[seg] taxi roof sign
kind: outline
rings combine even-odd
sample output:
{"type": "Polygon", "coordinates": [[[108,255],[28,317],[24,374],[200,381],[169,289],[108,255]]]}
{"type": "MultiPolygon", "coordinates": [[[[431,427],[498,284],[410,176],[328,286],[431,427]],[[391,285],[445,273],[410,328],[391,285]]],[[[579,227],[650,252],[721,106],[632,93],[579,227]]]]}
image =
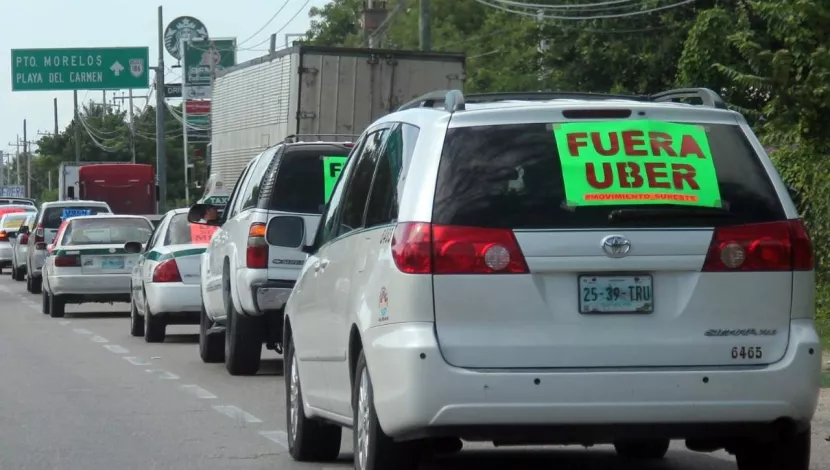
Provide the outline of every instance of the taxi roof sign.
{"type": "Polygon", "coordinates": [[[204,196],[197,203],[204,204],[210,204],[220,206],[226,205],[230,196],[218,173],[212,173],[206,184],[204,196]]]}

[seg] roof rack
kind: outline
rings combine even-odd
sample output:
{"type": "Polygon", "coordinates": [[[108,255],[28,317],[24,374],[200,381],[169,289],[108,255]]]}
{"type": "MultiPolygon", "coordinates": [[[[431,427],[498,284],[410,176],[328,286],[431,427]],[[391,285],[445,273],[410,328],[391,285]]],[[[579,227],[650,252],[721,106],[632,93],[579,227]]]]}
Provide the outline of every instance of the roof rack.
{"type": "Polygon", "coordinates": [[[312,142],[317,142],[322,141],[324,137],[339,139],[341,138],[346,139],[350,139],[346,142],[352,142],[360,136],[353,134],[338,134],[294,134],[286,136],[282,143],[312,142]]]}
{"type": "Polygon", "coordinates": [[[550,91],[526,92],[487,93],[464,95],[460,90],[449,90],[430,92],[401,106],[398,111],[417,108],[437,108],[439,104],[443,103],[443,109],[451,113],[466,110],[466,103],[480,103],[516,100],[523,101],[545,101],[557,99],[598,100],[630,100],[648,102],[671,102],[678,99],[689,98],[697,98],[701,100],[703,106],[721,109],[726,109],[726,103],[716,92],[707,88],[682,88],[669,90],[652,95],[634,95],[573,92],[554,92],[550,91]]]}

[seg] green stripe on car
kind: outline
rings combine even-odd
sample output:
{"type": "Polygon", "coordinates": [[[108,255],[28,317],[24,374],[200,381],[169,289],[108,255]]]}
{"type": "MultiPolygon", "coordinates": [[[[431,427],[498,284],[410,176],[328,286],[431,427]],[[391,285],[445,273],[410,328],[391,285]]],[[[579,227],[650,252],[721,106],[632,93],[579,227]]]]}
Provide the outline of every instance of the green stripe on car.
{"type": "Polygon", "coordinates": [[[148,260],[159,261],[164,261],[173,257],[178,258],[190,256],[200,255],[207,250],[204,248],[193,248],[189,249],[180,250],[172,253],[165,253],[163,254],[157,251],[150,251],[146,256],[148,260]]]}

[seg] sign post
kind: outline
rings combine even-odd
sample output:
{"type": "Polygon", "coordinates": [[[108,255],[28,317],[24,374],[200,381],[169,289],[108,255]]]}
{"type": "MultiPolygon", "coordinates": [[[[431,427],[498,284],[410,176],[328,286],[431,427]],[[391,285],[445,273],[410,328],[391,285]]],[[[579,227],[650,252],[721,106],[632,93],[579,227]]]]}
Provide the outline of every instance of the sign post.
{"type": "Polygon", "coordinates": [[[17,49],[11,50],[12,91],[106,90],[127,89],[147,89],[149,85],[149,47],[128,47],[124,48],[17,49]]]}

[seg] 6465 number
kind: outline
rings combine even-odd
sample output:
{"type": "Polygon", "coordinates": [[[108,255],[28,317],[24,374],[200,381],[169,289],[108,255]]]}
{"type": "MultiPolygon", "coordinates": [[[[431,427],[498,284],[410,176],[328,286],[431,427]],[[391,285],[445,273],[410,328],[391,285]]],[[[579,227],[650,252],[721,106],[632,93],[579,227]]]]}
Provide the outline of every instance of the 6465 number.
{"type": "Polygon", "coordinates": [[[763,352],[761,346],[736,346],[732,348],[731,353],[732,359],[761,359],[763,356],[763,352]]]}

